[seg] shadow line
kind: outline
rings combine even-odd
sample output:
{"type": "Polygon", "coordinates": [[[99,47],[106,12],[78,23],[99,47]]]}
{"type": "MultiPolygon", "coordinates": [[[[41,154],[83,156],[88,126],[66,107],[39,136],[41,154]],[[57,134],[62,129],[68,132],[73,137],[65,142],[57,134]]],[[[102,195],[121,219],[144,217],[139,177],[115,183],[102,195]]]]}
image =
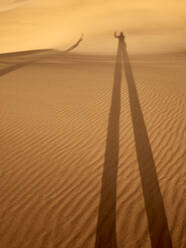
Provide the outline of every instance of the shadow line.
{"type": "Polygon", "coordinates": [[[136,150],[139,167],[144,198],[147,215],[152,248],[158,248],[162,247],[171,248],[172,244],[170,235],[163,201],[160,189],[156,172],[155,165],[146,127],[143,115],[141,108],[137,91],[127,51],[125,41],[118,41],[121,45],[124,59],[124,68],[127,82],[128,86],[129,97],[131,112],[133,127],[134,134],[136,146],[136,150]]]}
{"type": "Polygon", "coordinates": [[[77,47],[78,47],[80,43],[83,39],[83,34],[78,41],[73,45],[67,49],[63,51],[63,53],[67,53],[71,51],[77,47]]]}
{"type": "MultiPolygon", "coordinates": [[[[33,60],[22,63],[16,64],[4,69],[0,70],[0,77],[12,71],[14,71],[20,68],[29,64],[31,64],[38,61],[44,57],[48,55],[52,55],[53,51],[54,50],[48,49],[44,49],[46,50],[37,50],[24,52],[17,52],[18,55],[22,54],[22,56],[29,55],[33,53],[35,53],[36,54],[36,58],[33,60]],[[39,57],[37,57],[37,56],[39,53],[39,57]]],[[[83,39],[82,35],[79,40],[73,45],[67,49],[62,52],[63,53],[65,54],[71,51],[77,47],[83,39]]],[[[13,55],[15,58],[16,53],[12,53],[12,57],[13,55]]],[[[9,58],[11,54],[5,54],[5,56],[9,56],[9,58]]]]}
{"type": "Polygon", "coordinates": [[[34,62],[35,61],[28,61],[30,62],[21,63],[10,66],[9,67],[2,70],[0,70],[0,77],[8,73],[18,69],[34,62]]]}
{"type": "Polygon", "coordinates": [[[95,248],[117,248],[116,225],[116,199],[117,177],[117,171],[119,151],[119,130],[120,108],[120,99],[121,77],[121,47],[119,43],[117,54],[115,68],[114,81],[112,93],[112,97],[108,124],[106,145],[105,158],[103,171],[102,182],[101,196],[98,217],[95,248]]]}

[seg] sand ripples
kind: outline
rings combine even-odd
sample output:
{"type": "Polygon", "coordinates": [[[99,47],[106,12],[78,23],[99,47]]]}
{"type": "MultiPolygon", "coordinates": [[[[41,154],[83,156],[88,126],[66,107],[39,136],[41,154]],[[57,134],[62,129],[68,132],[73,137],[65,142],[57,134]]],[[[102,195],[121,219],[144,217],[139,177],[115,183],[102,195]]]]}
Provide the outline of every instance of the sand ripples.
{"type": "MultiPolygon", "coordinates": [[[[44,63],[31,65],[5,75],[1,78],[0,91],[2,121],[0,125],[0,140],[1,158],[0,185],[1,189],[0,200],[1,207],[0,216],[1,221],[0,228],[1,239],[0,243],[2,248],[78,247],[94,247],[100,197],[101,181],[103,170],[108,120],[113,82],[113,65],[111,60],[105,64],[106,58],[98,59],[75,57],[72,64],[69,56],[69,64],[44,63]]],[[[184,195],[184,143],[183,139],[185,123],[183,117],[185,96],[179,89],[179,85],[170,85],[166,76],[173,79],[175,70],[155,67],[150,68],[139,64],[134,64],[134,76],[154,158],[161,191],[163,198],[173,245],[173,247],[184,247],[184,233],[186,229],[186,224],[183,219],[185,207],[183,203],[184,195]]],[[[116,228],[118,247],[150,247],[149,233],[134,139],[126,80],[122,79],[119,145],[119,158],[117,182],[116,228]]],[[[179,69],[180,73],[175,80],[179,82],[184,74],[184,69],[179,69]]]]}

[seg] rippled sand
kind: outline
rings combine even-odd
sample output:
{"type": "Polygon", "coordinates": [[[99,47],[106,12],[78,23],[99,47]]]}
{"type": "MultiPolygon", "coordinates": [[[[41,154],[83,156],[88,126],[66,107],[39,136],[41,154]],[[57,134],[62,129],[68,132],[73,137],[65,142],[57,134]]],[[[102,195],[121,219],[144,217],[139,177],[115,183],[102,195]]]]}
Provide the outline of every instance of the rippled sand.
{"type": "MultiPolygon", "coordinates": [[[[100,205],[101,189],[103,185],[103,170],[105,162],[105,152],[108,140],[108,127],[111,104],[115,65],[115,58],[72,54],[66,55],[56,51],[49,51],[48,55],[41,57],[37,55],[40,60],[35,60],[37,53],[13,54],[0,55],[0,109],[1,113],[0,134],[0,248],[51,248],[55,247],[66,248],[91,248],[95,246],[100,205]]],[[[185,125],[186,69],[186,55],[176,54],[130,57],[135,82],[153,156],[159,185],[163,201],[173,248],[184,248],[186,228],[185,211],[186,210],[184,193],[185,185],[185,167],[184,163],[185,143],[184,131],[185,125]]],[[[116,183],[117,187],[116,204],[116,235],[118,248],[146,248],[151,247],[147,213],[145,205],[135,141],[127,83],[123,69],[122,71],[119,130],[119,148],[116,183]]],[[[107,187],[113,184],[112,177],[103,187],[107,187]]],[[[148,170],[145,176],[148,177],[148,170]]]]}

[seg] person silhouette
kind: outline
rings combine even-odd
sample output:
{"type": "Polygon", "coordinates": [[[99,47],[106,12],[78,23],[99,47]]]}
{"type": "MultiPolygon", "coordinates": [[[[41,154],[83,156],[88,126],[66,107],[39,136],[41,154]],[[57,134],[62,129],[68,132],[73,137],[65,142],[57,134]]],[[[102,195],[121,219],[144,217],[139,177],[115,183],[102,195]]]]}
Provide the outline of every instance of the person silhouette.
{"type": "Polygon", "coordinates": [[[119,39],[120,41],[124,41],[125,37],[123,33],[124,32],[120,32],[120,34],[118,36],[116,31],[114,34],[114,37],[119,39]]]}

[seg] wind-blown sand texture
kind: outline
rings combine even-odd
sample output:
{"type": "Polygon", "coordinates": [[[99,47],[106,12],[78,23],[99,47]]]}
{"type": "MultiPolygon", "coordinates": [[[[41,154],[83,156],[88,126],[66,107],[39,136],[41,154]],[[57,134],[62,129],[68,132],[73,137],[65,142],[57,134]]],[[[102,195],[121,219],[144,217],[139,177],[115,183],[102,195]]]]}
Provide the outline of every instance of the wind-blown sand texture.
{"type": "Polygon", "coordinates": [[[158,247],[165,242],[157,239],[161,236],[166,237],[165,247],[184,248],[186,243],[185,195],[185,142],[184,131],[185,127],[186,65],[186,54],[170,54],[131,56],[129,63],[125,48],[119,47],[117,58],[106,56],[94,56],[70,54],[49,50],[0,55],[0,110],[1,114],[0,131],[0,248],[87,248],[98,247],[139,248],[158,247]],[[147,168],[142,165],[147,164],[147,168]]]}

